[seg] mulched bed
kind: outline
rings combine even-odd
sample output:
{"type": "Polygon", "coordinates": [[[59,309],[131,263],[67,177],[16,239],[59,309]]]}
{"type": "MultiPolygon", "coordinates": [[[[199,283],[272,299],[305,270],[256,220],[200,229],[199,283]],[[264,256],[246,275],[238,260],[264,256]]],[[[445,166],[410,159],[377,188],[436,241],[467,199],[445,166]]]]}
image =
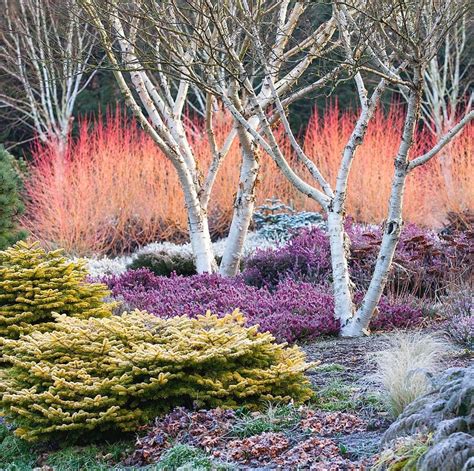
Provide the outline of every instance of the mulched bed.
{"type": "MultiPolygon", "coordinates": [[[[130,466],[142,466],[158,462],[165,451],[178,443],[187,444],[201,449],[217,460],[245,470],[281,469],[305,469],[322,471],[369,470],[378,449],[382,434],[390,424],[390,418],[387,412],[371,405],[367,396],[380,393],[379,387],[370,380],[370,374],[374,372],[375,366],[370,354],[384,349],[389,336],[395,336],[396,332],[354,339],[331,338],[317,341],[302,346],[310,361],[320,362],[320,366],[308,374],[317,394],[334,381],[350,391],[351,396],[347,410],[327,410],[316,402],[313,408],[306,406],[296,409],[296,419],[277,429],[246,436],[239,435],[237,425],[241,419],[238,412],[220,409],[194,411],[178,408],[141,431],[145,434],[137,442],[135,452],[123,463],[130,466]]],[[[454,346],[446,359],[446,367],[467,365],[473,360],[463,349],[454,346]]],[[[264,418],[262,413],[253,413],[255,419],[264,418]]]]}
{"type": "Polygon", "coordinates": [[[339,444],[341,437],[366,431],[366,423],[355,415],[341,412],[331,412],[315,411],[307,407],[299,407],[298,412],[300,419],[292,428],[276,432],[264,432],[253,436],[242,438],[236,437],[233,431],[238,419],[238,413],[217,408],[212,410],[190,411],[183,408],[178,408],[146,429],[146,435],[137,441],[136,451],[124,464],[134,466],[142,466],[158,462],[164,452],[176,443],[188,444],[202,449],[216,459],[233,465],[241,469],[306,469],[339,471],[340,470],[367,470],[368,460],[350,461],[339,444]]]}

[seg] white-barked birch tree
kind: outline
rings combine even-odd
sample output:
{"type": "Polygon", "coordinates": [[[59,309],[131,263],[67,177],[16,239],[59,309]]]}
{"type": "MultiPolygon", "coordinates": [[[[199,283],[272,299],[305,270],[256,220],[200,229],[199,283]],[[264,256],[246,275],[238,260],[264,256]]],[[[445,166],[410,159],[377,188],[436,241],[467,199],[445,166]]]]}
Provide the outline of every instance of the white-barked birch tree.
{"type": "Polygon", "coordinates": [[[265,38],[272,51],[272,77],[278,83],[275,93],[271,92],[267,79],[253,58],[254,53],[246,25],[247,12],[240,1],[190,0],[137,0],[129,2],[94,0],[78,0],[97,31],[123,95],[139,122],[174,165],[184,193],[189,223],[189,232],[198,272],[211,272],[216,270],[209,232],[207,212],[212,200],[212,189],[218,171],[235,138],[239,140],[242,156],[239,181],[235,193],[234,211],[220,268],[220,274],[231,276],[238,272],[244,243],[254,210],[256,184],[259,170],[258,149],[254,138],[245,126],[255,131],[260,128],[260,119],[253,100],[249,100],[247,81],[251,82],[259,109],[270,110],[275,104],[275,96],[289,103],[330,80],[336,74],[330,73],[303,88],[298,82],[316,58],[329,49],[336,29],[336,19],[330,16],[314,27],[303,22],[309,4],[303,1],[269,0],[252,2],[254,26],[265,38]],[[185,102],[192,100],[196,88],[206,100],[206,130],[212,154],[211,164],[204,176],[186,136],[185,117],[185,102]],[[213,129],[214,108],[228,100],[246,119],[246,126],[234,119],[234,126],[222,146],[218,148],[213,129]]]}
{"type": "Polygon", "coordinates": [[[78,22],[79,9],[72,0],[1,0],[3,18],[0,21],[0,72],[8,81],[8,87],[4,86],[0,93],[0,106],[12,109],[21,122],[33,130],[42,143],[53,142],[58,145],[60,153],[64,150],[71,128],[71,120],[78,95],[86,88],[94,73],[88,68],[94,52],[95,38],[88,26],[78,22]]]}
{"type": "Polygon", "coordinates": [[[347,2],[333,2],[338,24],[338,35],[345,64],[351,72],[359,99],[360,109],[357,121],[341,155],[340,164],[335,184],[333,187],[299,144],[290,127],[284,101],[279,98],[277,92],[278,84],[273,77],[271,59],[264,40],[255,25],[252,9],[247,0],[242,0],[248,19],[245,26],[255,51],[255,59],[264,72],[266,84],[273,98],[274,108],[271,113],[261,107],[257,99],[258,93],[249,81],[246,90],[260,122],[260,129],[256,130],[245,115],[223,94],[225,106],[254,139],[274,160],[285,176],[299,191],[318,202],[327,215],[335,302],[335,315],[341,324],[341,336],[358,336],[368,333],[368,326],[383,292],[403,225],[402,212],[403,196],[407,178],[414,169],[434,158],[474,117],[474,113],[470,111],[447,131],[427,153],[413,158],[410,154],[414,141],[415,130],[419,120],[426,69],[451,28],[465,11],[466,2],[461,0],[449,0],[441,2],[437,0],[371,0],[347,2]],[[380,249],[369,286],[359,308],[355,307],[348,265],[349,242],[344,230],[345,203],[351,166],[364,139],[367,128],[384,92],[389,84],[402,87],[407,97],[404,125],[397,154],[394,158],[394,170],[387,216],[380,249]],[[311,177],[310,181],[299,173],[280,146],[272,125],[276,115],[281,121],[295,153],[311,177]],[[368,78],[379,77],[374,84],[368,85],[368,78]]]}

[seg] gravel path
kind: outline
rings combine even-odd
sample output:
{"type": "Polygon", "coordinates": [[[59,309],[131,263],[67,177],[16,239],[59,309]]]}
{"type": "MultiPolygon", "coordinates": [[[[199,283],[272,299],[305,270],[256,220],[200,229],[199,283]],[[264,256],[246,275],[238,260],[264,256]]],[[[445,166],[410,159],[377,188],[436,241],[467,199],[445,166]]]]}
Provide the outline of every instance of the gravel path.
{"type": "MultiPolygon", "coordinates": [[[[323,364],[338,364],[345,367],[344,371],[338,372],[338,377],[345,382],[352,382],[356,384],[367,383],[369,375],[375,371],[375,363],[370,357],[378,351],[383,350],[390,339],[397,336],[399,332],[393,331],[382,334],[373,334],[369,336],[360,338],[330,338],[316,341],[300,346],[306,353],[309,361],[319,361],[323,364]]],[[[453,367],[465,367],[472,363],[474,356],[474,352],[468,352],[446,338],[447,346],[449,350],[446,355],[445,362],[446,368],[453,367]]],[[[326,384],[328,378],[334,376],[332,372],[326,372],[317,371],[311,375],[314,386],[326,384]]],[[[434,326],[428,329],[422,331],[428,333],[438,332],[443,335],[439,330],[439,326],[434,326]]]]}

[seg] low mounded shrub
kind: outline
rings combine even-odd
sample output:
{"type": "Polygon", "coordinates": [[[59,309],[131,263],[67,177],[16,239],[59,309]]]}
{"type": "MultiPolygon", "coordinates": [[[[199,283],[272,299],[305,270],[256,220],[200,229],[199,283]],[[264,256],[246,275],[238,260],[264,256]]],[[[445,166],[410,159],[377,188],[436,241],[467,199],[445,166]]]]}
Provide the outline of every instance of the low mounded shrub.
{"type": "Polygon", "coordinates": [[[20,242],[0,253],[0,337],[16,338],[21,334],[29,333],[33,330],[49,330],[54,324],[53,313],[59,313],[81,318],[96,317],[110,316],[113,304],[104,304],[103,299],[110,294],[104,284],[84,282],[87,275],[84,261],[72,262],[64,257],[61,250],[47,252],[40,247],[38,243],[31,244],[24,242],[20,242]]]}
{"type": "Polygon", "coordinates": [[[178,253],[170,254],[163,252],[142,253],[137,256],[128,266],[129,269],[135,269],[146,268],[158,276],[169,276],[173,273],[179,275],[188,276],[196,274],[196,268],[193,257],[179,254],[178,253]]]}
{"type": "MultiPolygon", "coordinates": [[[[383,330],[388,330],[414,327],[421,324],[425,318],[424,315],[423,310],[412,301],[411,303],[406,299],[402,302],[390,302],[386,297],[382,297],[378,304],[377,311],[371,320],[369,329],[378,331],[383,330]]],[[[356,296],[356,302],[359,298],[361,300],[363,296],[356,296]]]]}
{"type": "Polygon", "coordinates": [[[26,236],[26,232],[22,231],[17,228],[16,218],[23,212],[24,208],[20,195],[21,185],[21,180],[18,173],[15,168],[15,158],[7,152],[2,145],[0,147],[0,250],[4,249],[26,236]]]}
{"type": "Polygon", "coordinates": [[[256,327],[245,328],[245,319],[237,311],[222,318],[208,314],[193,319],[186,317],[162,319],[143,312],[136,311],[125,315],[102,318],[80,319],[57,315],[56,329],[51,332],[34,332],[17,340],[5,339],[4,354],[11,367],[0,372],[1,414],[16,427],[16,435],[29,441],[57,438],[77,439],[117,432],[132,432],[155,416],[176,406],[229,407],[244,406],[255,409],[264,401],[303,402],[311,397],[311,388],[303,373],[311,366],[304,361],[304,353],[298,348],[275,343],[271,334],[258,332],[256,327]]]}
{"type": "MultiPolygon", "coordinates": [[[[336,335],[339,330],[339,322],[333,318],[334,302],[330,288],[286,279],[282,281],[272,290],[246,285],[241,277],[229,278],[207,274],[184,277],[173,275],[169,278],[155,276],[147,270],[142,269],[102,279],[110,288],[114,298],[122,302],[124,310],[141,309],[165,318],[183,315],[194,317],[209,310],[217,315],[222,316],[238,308],[243,312],[249,325],[259,324],[261,331],[268,331],[280,341],[308,340],[323,335],[336,335]]],[[[373,320],[372,328],[386,329],[416,325],[422,320],[422,313],[420,309],[403,304],[391,303],[384,297],[380,304],[379,313],[373,320]]]]}
{"type": "Polygon", "coordinates": [[[290,342],[314,338],[318,336],[336,334],[339,329],[339,324],[333,317],[333,298],[327,291],[318,286],[286,280],[272,292],[265,288],[259,289],[245,284],[241,278],[230,278],[206,274],[184,277],[173,275],[169,277],[157,277],[146,270],[138,270],[102,279],[110,288],[115,299],[122,301],[124,310],[138,309],[145,310],[158,316],[166,318],[183,315],[194,317],[209,310],[218,315],[222,316],[240,308],[246,317],[249,325],[260,324],[260,331],[269,331],[277,340],[290,342]]]}
{"type": "Polygon", "coordinates": [[[474,350],[474,315],[472,314],[469,316],[460,316],[454,317],[449,321],[448,328],[448,332],[455,341],[471,350],[474,350]]]}

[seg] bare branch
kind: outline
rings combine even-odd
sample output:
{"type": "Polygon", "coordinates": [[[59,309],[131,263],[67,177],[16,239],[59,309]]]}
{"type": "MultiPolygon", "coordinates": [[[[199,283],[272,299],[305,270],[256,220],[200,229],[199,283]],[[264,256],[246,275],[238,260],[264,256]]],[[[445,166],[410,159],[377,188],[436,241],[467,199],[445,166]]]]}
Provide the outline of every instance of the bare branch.
{"type": "Polygon", "coordinates": [[[408,170],[410,171],[417,167],[426,163],[440,152],[464,127],[474,119],[474,111],[471,111],[468,113],[440,139],[436,145],[426,153],[414,159],[409,163],[408,170]]]}

